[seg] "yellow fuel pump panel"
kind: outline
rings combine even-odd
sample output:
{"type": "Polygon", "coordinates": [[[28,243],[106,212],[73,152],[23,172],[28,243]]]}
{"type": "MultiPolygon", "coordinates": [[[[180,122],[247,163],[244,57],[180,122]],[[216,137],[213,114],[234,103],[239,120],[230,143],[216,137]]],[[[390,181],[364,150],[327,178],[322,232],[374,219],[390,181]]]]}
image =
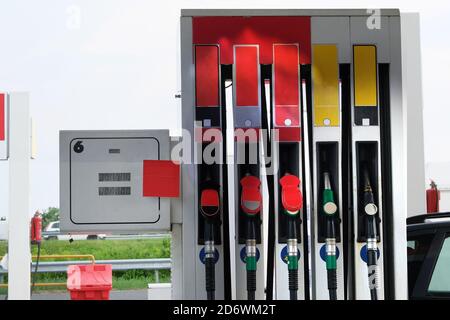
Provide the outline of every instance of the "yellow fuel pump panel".
{"type": "Polygon", "coordinates": [[[377,106],[377,74],[376,51],[376,47],[373,45],[357,45],[353,47],[354,53],[354,87],[355,107],[365,107],[370,106],[374,107],[377,106]]]}
{"type": "Polygon", "coordinates": [[[314,111],[314,126],[339,126],[339,77],[338,54],[336,45],[321,45],[313,45],[312,49],[313,53],[312,68],[313,93],[314,111]]]}

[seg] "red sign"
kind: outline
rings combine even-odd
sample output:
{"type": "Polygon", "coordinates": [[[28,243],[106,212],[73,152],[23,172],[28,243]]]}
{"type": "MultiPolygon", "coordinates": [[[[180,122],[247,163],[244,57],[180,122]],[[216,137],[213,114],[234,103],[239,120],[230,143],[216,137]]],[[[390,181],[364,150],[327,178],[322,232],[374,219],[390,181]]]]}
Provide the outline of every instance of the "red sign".
{"type": "Polygon", "coordinates": [[[6,132],[6,115],[5,98],[5,94],[0,94],[0,141],[4,141],[5,140],[6,132]]]}
{"type": "Polygon", "coordinates": [[[179,197],[180,193],[180,165],[169,160],[143,160],[143,197],[179,197]]]}

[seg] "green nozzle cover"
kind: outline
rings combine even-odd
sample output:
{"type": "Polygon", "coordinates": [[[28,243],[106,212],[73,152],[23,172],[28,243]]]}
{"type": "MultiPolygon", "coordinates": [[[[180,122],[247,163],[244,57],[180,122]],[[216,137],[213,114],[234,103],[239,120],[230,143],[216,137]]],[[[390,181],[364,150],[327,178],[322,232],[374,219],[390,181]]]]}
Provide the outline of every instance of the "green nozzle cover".
{"type": "Polygon", "coordinates": [[[298,270],[298,261],[297,256],[288,256],[288,260],[287,262],[288,266],[288,270],[298,270]]]}
{"type": "Polygon", "coordinates": [[[247,255],[246,260],[246,270],[255,271],[256,271],[257,268],[255,267],[257,266],[256,257],[252,256],[253,257],[248,257],[247,255]]]}
{"type": "Polygon", "coordinates": [[[333,202],[334,204],[334,195],[332,190],[330,189],[325,189],[323,192],[323,203],[324,205],[329,202],[333,202]]]}
{"type": "Polygon", "coordinates": [[[336,255],[327,255],[326,260],[326,266],[327,270],[333,270],[337,269],[336,255]]]}

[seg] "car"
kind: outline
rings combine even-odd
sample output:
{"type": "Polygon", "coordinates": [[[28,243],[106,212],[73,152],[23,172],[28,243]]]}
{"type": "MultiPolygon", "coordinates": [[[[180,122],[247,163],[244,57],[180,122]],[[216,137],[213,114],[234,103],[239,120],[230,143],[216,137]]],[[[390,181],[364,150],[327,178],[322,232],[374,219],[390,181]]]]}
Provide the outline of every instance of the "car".
{"type": "Polygon", "coordinates": [[[409,298],[413,300],[421,299],[430,300],[450,300],[450,213],[434,213],[411,217],[407,219],[407,234],[408,280],[408,286],[409,298]]]}
{"type": "Polygon", "coordinates": [[[8,224],[7,217],[5,216],[1,216],[0,219],[0,240],[8,240],[8,224]]]}
{"type": "Polygon", "coordinates": [[[65,234],[60,232],[60,222],[58,221],[53,221],[48,224],[44,231],[42,236],[44,240],[93,240],[100,239],[102,240],[106,238],[106,234],[65,234]]]}

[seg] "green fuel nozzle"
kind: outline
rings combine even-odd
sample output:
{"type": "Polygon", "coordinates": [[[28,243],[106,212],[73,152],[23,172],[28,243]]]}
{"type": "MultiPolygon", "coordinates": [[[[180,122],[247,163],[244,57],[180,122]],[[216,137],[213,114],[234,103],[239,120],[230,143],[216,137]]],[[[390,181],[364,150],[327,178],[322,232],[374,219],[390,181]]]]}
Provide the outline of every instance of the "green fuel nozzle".
{"type": "Polygon", "coordinates": [[[326,263],[328,286],[330,300],[337,300],[337,258],[336,251],[337,253],[336,244],[336,215],[338,208],[335,201],[330,179],[330,175],[328,172],[324,172],[323,179],[324,177],[324,186],[322,199],[323,211],[326,216],[326,263]]]}
{"type": "Polygon", "coordinates": [[[326,215],[334,215],[337,211],[337,206],[334,199],[334,194],[332,189],[330,180],[330,176],[328,172],[324,172],[324,180],[323,201],[323,209],[326,215]]]}
{"type": "Polygon", "coordinates": [[[258,223],[257,216],[259,215],[262,208],[262,198],[260,188],[261,182],[259,178],[248,173],[240,180],[240,183],[242,188],[241,192],[240,201],[241,210],[245,216],[246,226],[246,243],[245,241],[246,259],[247,285],[247,294],[248,300],[255,300],[256,286],[257,258],[257,249],[256,245],[257,243],[256,224],[258,223]]]}

